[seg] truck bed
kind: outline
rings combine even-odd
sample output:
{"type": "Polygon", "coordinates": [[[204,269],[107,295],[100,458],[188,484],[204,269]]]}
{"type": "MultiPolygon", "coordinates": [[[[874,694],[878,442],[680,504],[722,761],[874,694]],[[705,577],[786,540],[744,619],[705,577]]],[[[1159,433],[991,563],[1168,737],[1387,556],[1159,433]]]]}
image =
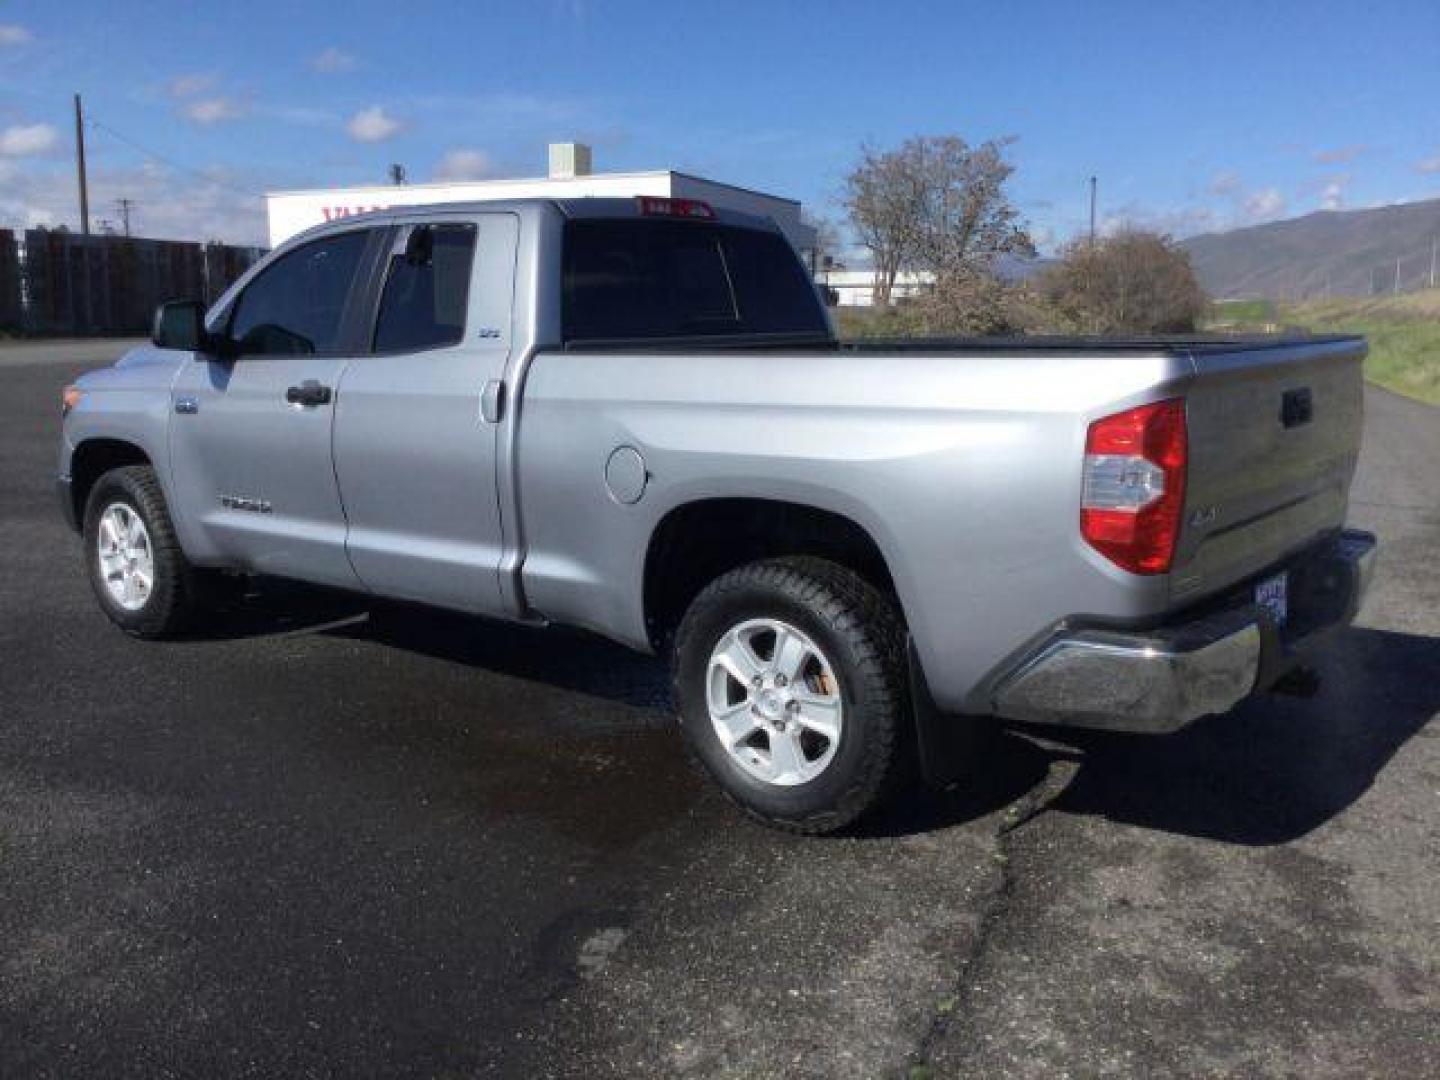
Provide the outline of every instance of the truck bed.
{"type": "Polygon", "coordinates": [[[646,549],[642,517],[592,490],[595,461],[621,443],[639,449],[651,479],[646,512],[663,515],[673,502],[694,498],[761,498],[810,505],[847,517],[873,536],[892,573],[938,702],[962,710],[984,707],[982,678],[1041,629],[1067,619],[1122,622],[1157,618],[1248,581],[1342,526],[1360,435],[1362,337],[1279,335],[1258,337],[1256,336],[951,338],[897,341],[588,341],[537,353],[525,386],[520,485],[534,492],[574,474],[557,499],[533,498],[526,507],[526,590],[537,610],[594,626],[607,626],[625,599],[605,590],[634,576],[633,553],[646,549]],[[1181,528],[1170,573],[1146,577],[1124,572],[1083,542],[1078,528],[1087,425],[1123,408],[1168,397],[1186,398],[1190,448],[1181,528]],[[577,518],[617,535],[615,562],[595,566],[591,530],[574,530],[577,518]],[[1286,397],[1303,394],[1313,413],[1294,427],[1282,423],[1286,397]],[[984,630],[969,622],[975,612],[985,612],[984,630]]]}
{"type": "Polygon", "coordinates": [[[758,339],[735,336],[721,340],[709,335],[689,338],[579,340],[566,343],[565,352],[632,352],[663,353],[682,348],[687,351],[760,353],[804,351],[854,354],[995,355],[1053,354],[1059,352],[1114,353],[1149,353],[1221,355],[1301,346],[1361,341],[1357,335],[1270,334],[1241,336],[1219,335],[1096,336],[1038,335],[991,337],[881,338],[833,339],[791,338],[758,339]]]}

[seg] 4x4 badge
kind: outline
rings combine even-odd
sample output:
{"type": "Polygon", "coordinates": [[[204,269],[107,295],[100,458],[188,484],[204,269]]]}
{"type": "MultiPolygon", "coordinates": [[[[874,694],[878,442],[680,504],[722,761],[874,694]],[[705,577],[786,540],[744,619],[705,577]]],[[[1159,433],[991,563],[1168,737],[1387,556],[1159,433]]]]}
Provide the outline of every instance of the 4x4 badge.
{"type": "Polygon", "coordinates": [[[1188,525],[1192,528],[1201,528],[1206,527],[1213,523],[1218,516],[1218,507],[1212,505],[1196,509],[1190,516],[1188,525]]]}

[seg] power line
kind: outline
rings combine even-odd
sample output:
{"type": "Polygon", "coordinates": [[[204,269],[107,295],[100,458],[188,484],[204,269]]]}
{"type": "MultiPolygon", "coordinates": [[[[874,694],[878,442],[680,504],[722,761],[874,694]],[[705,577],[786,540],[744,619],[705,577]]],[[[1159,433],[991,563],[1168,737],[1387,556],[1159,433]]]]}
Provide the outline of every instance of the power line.
{"type": "Polygon", "coordinates": [[[254,198],[265,198],[262,193],[243,188],[219,179],[198,169],[183,164],[144,146],[108,125],[91,116],[87,120],[88,125],[113,137],[136,151],[169,167],[189,174],[214,185],[254,198]]]}

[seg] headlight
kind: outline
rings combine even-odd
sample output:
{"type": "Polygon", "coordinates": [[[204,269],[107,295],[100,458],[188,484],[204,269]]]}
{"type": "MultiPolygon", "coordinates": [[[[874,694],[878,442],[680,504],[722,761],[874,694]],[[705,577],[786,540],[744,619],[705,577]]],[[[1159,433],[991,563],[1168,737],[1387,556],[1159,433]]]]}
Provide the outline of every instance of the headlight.
{"type": "Polygon", "coordinates": [[[62,392],[62,418],[68,416],[79,402],[82,396],[82,392],[79,387],[72,385],[65,387],[62,392]]]}

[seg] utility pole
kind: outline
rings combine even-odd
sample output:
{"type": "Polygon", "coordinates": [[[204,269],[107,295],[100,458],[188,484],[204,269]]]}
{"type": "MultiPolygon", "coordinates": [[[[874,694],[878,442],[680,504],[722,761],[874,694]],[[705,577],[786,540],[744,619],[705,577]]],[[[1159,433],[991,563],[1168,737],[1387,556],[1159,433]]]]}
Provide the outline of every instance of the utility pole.
{"type": "Polygon", "coordinates": [[[1440,238],[1432,237],[1429,283],[1430,288],[1434,288],[1436,284],[1437,262],[1437,242],[1440,238]]]}
{"type": "Polygon", "coordinates": [[[81,225],[83,235],[89,236],[90,228],[83,120],[83,109],[80,96],[77,92],[74,97],[77,168],[81,225]]]}
{"type": "Polygon", "coordinates": [[[1089,243],[1093,247],[1096,236],[1097,177],[1093,175],[1089,179],[1090,195],[1089,218],[1089,243]]]}
{"type": "Polygon", "coordinates": [[[123,197],[116,200],[116,205],[120,212],[122,221],[123,234],[127,239],[131,237],[131,211],[134,205],[134,201],[128,197],[123,197]]]}
{"type": "Polygon", "coordinates": [[[1401,258],[1397,256],[1393,292],[1393,294],[1398,295],[1400,291],[1401,267],[1401,258]]]}

